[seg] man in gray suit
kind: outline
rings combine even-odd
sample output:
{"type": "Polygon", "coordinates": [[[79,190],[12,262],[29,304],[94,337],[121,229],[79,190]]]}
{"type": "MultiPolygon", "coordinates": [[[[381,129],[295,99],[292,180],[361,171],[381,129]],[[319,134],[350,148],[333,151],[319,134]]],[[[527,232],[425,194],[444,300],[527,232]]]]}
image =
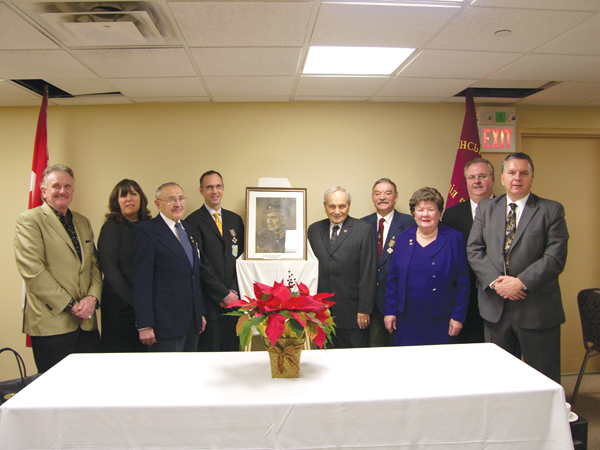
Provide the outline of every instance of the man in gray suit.
{"type": "Polygon", "coordinates": [[[331,348],[347,348],[366,347],[370,344],[368,328],[376,297],[377,265],[377,249],[374,229],[366,222],[349,216],[351,200],[350,194],[343,187],[333,187],[324,194],[324,208],[328,218],[312,224],[308,230],[308,240],[319,262],[319,273],[318,292],[334,293],[332,300],[337,303],[331,309],[337,328],[336,335],[332,341],[331,348]]]}
{"type": "Polygon", "coordinates": [[[565,320],[558,277],[564,268],[567,256],[568,233],[563,206],[557,202],[541,198],[531,193],[534,176],[534,166],[530,157],[523,153],[514,153],[507,156],[502,167],[501,181],[507,194],[480,202],[474,220],[467,247],[468,260],[479,281],[478,293],[480,312],[484,320],[485,340],[496,344],[560,384],[560,326],[565,320]]]}

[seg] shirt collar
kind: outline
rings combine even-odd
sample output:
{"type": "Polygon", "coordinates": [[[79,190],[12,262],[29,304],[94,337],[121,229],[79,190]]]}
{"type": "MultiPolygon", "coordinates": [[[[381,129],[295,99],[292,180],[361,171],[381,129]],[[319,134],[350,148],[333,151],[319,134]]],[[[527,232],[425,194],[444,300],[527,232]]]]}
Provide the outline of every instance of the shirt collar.
{"type": "Polygon", "coordinates": [[[221,212],[222,208],[221,207],[217,210],[215,210],[210,207],[205,203],[204,206],[212,217],[214,217],[214,213],[217,212],[218,212],[220,217],[222,217],[222,213],[221,212]]]}
{"type": "Polygon", "coordinates": [[[378,213],[376,213],[377,217],[377,221],[378,223],[381,218],[385,218],[384,219],[387,224],[391,224],[394,214],[395,211],[393,209],[390,213],[385,216],[382,216],[378,213]]]}

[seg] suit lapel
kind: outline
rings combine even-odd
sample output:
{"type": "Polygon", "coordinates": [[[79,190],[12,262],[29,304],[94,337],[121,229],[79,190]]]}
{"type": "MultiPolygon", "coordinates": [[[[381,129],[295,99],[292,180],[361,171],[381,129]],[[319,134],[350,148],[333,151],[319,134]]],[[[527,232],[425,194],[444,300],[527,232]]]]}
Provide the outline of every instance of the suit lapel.
{"type": "Polygon", "coordinates": [[[351,233],[353,224],[351,217],[347,217],[343,224],[343,228],[339,232],[333,248],[331,248],[330,254],[335,253],[341,246],[351,233]]]}
{"type": "MultiPolygon", "coordinates": [[[[63,239],[65,243],[69,246],[74,256],[78,259],[77,253],[70,237],[65,228],[52,209],[45,202],[41,207],[48,225],[56,232],[59,237],[63,239]]],[[[76,231],[78,231],[77,228],[76,226],[76,231]]],[[[80,244],[81,247],[81,241],[80,244]]]]}
{"type": "MultiPolygon", "coordinates": [[[[200,211],[201,219],[206,223],[209,228],[219,239],[223,240],[224,234],[222,235],[217,226],[214,219],[210,213],[204,204],[200,211]]],[[[224,218],[222,212],[224,211],[221,209],[220,219],[222,224],[223,229],[223,233],[225,233],[225,227],[226,227],[224,218]]]]}
{"type": "Polygon", "coordinates": [[[380,259],[380,265],[383,265],[387,259],[392,257],[393,252],[387,251],[390,249],[394,250],[397,236],[400,234],[399,216],[395,211],[388,232],[387,237],[382,249],[382,253],[380,259]]]}
{"type": "Polygon", "coordinates": [[[540,206],[537,206],[537,200],[533,193],[531,194],[527,201],[520,219],[517,228],[509,254],[512,250],[517,244],[520,239],[523,235],[529,223],[538,210],[540,206]]]}
{"type": "MultiPolygon", "coordinates": [[[[156,232],[158,241],[171,251],[184,262],[187,267],[190,267],[189,260],[181,243],[163,219],[159,214],[155,219],[157,223],[156,232]]],[[[189,243],[194,249],[194,243],[189,243]]],[[[187,229],[186,232],[190,233],[187,229]]]]}

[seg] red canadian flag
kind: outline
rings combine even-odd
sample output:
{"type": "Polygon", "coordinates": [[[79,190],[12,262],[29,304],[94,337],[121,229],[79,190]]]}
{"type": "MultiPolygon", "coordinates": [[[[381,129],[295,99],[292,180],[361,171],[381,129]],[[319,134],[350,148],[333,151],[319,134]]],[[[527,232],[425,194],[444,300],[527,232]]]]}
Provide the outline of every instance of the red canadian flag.
{"type": "Polygon", "coordinates": [[[31,209],[41,205],[42,203],[40,187],[43,172],[46,168],[48,164],[47,133],[47,114],[48,92],[47,89],[44,94],[38,119],[32,165],[30,184],[29,201],[28,208],[31,209]]]}
{"type": "Polygon", "coordinates": [[[466,89],[466,108],[462,131],[456,157],[449,191],[446,204],[446,209],[459,203],[469,200],[466,181],[464,174],[464,166],[470,160],[481,157],[481,149],[475,108],[471,89],[466,89]]]}
{"type": "MultiPolygon", "coordinates": [[[[35,140],[31,173],[30,180],[30,188],[28,206],[28,210],[42,205],[40,185],[43,173],[48,165],[47,132],[47,114],[48,90],[46,89],[44,93],[37,124],[36,136],[35,140]]],[[[24,309],[26,291],[24,281],[23,283],[23,300],[22,305],[24,309]]],[[[27,347],[31,347],[30,335],[26,335],[26,343],[27,347]]]]}

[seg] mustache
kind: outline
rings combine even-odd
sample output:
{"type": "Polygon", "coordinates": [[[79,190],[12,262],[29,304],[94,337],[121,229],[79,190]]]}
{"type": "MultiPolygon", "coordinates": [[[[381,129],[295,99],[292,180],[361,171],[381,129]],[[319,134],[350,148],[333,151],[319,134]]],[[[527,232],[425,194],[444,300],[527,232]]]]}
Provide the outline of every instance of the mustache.
{"type": "Polygon", "coordinates": [[[381,204],[386,203],[384,204],[389,204],[389,201],[385,199],[381,199],[383,200],[378,200],[377,204],[381,204]]]}

